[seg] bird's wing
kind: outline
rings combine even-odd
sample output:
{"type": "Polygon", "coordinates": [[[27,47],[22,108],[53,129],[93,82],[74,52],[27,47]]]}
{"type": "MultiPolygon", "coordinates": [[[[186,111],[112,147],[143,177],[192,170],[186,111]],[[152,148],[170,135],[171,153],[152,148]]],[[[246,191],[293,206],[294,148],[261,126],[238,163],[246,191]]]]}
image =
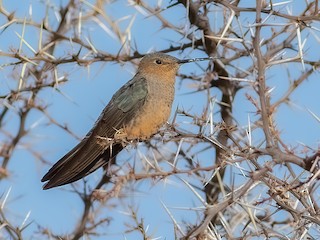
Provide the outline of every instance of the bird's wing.
{"type": "Polygon", "coordinates": [[[44,186],[45,189],[62,185],[73,182],[81,178],[94,171],[103,165],[108,163],[109,159],[113,157],[122,150],[122,144],[117,144],[112,147],[112,151],[102,144],[104,138],[113,138],[117,130],[120,129],[131,121],[139,111],[144,103],[148,92],[146,79],[136,75],[133,79],[119,89],[114,95],[97,120],[94,126],[82,141],[56,163],[41,180],[43,182],[48,181],[44,186]]]}

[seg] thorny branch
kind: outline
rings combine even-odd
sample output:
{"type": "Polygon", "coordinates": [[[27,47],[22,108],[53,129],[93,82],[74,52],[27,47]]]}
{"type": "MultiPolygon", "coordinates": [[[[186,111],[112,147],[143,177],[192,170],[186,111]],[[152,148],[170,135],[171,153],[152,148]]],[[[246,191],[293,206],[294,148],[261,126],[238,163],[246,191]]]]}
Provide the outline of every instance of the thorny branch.
{"type": "MultiPolygon", "coordinates": [[[[124,227],[124,234],[137,233],[145,239],[159,237],[147,228],[158,229],[144,219],[142,210],[131,205],[130,200],[134,192],[139,191],[140,183],[149,183],[153,187],[173,181],[183,186],[183,191],[189,191],[203,205],[195,207],[190,205],[187,211],[194,211],[198,218],[178,220],[171,208],[162,203],[175,232],[162,238],[191,239],[240,239],[260,236],[287,239],[307,238],[314,239],[319,235],[319,204],[320,150],[316,143],[310,145],[298,142],[297,132],[291,132],[294,139],[289,140],[283,136],[278,116],[286,105],[293,105],[294,94],[308,84],[313,83],[320,64],[318,56],[314,57],[312,52],[318,52],[319,38],[319,4],[317,0],[300,3],[265,1],[257,0],[255,4],[244,1],[211,0],[207,1],[176,0],[169,3],[131,0],[123,7],[133,12],[132,16],[121,17],[111,11],[113,1],[82,1],[70,0],[64,6],[45,3],[46,12],[40,21],[33,16],[23,17],[14,11],[10,12],[5,3],[0,2],[1,37],[18,27],[24,30],[17,35],[21,46],[4,45],[0,52],[0,66],[5,76],[6,86],[0,90],[0,179],[2,184],[16,173],[14,167],[17,161],[14,154],[17,149],[24,149],[45,165],[52,161],[50,156],[43,155],[33,142],[33,129],[41,126],[27,123],[36,112],[46,119],[46,127],[54,126],[77,139],[82,138],[65,122],[60,122],[50,110],[51,103],[44,97],[47,90],[52,89],[54,94],[63,94],[63,86],[67,83],[72,84],[72,73],[64,72],[71,65],[84,70],[101,62],[130,63],[135,66],[140,58],[152,47],[165,53],[186,55],[201,54],[214,57],[214,61],[199,72],[183,72],[179,74],[181,89],[187,89],[185,85],[192,83],[192,90],[189,94],[199,101],[199,109],[186,108],[187,104],[173,112],[173,121],[147,142],[128,145],[130,159],[120,165],[117,160],[95,184],[84,182],[71,185],[72,192],[82,200],[83,207],[76,224],[66,236],[38,223],[38,234],[56,239],[77,239],[108,235],[108,226],[114,222],[124,227]],[[159,42],[151,42],[145,38],[139,42],[135,28],[141,28],[150,21],[155,21],[161,25],[157,32],[159,39],[171,39],[165,48],[155,47],[159,42]],[[113,51],[98,46],[95,38],[88,33],[90,28],[97,28],[118,43],[119,48],[113,51]],[[111,217],[113,211],[127,212],[129,223],[111,217]],[[39,35],[30,39],[24,32],[36,31],[39,35]],[[167,16],[173,12],[179,16],[178,20],[167,16]],[[136,25],[136,17],[141,15],[144,19],[136,25]],[[280,86],[286,90],[273,93],[280,86]],[[123,29],[124,21],[130,20],[127,27],[123,29]],[[39,38],[37,49],[33,40],[39,38]],[[243,124],[243,118],[248,118],[248,124],[243,124]],[[13,128],[10,122],[17,122],[13,128]]],[[[33,224],[20,226],[7,217],[8,192],[2,192],[0,214],[0,236],[23,240],[25,228],[31,228],[33,224]]],[[[320,123],[317,111],[312,115],[315,122],[320,123]]],[[[308,113],[315,111],[307,106],[308,113]]],[[[310,124],[306,122],[294,124],[310,124]]]]}

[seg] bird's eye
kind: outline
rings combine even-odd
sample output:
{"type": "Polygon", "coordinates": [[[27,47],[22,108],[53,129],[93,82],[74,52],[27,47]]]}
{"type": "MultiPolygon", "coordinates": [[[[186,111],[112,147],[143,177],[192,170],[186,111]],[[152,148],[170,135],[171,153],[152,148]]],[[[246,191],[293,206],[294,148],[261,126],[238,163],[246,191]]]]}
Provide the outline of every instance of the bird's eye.
{"type": "Polygon", "coordinates": [[[157,63],[155,64],[162,64],[162,61],[159,59],[158,58],[155,62],[157,63]]]}

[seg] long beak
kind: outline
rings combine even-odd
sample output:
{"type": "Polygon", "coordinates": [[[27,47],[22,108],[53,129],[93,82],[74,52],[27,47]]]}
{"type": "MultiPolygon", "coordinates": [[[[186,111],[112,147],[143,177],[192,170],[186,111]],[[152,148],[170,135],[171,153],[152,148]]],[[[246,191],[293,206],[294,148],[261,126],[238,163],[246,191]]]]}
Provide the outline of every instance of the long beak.
{"type": "Polygon", "coordinates": [[[187,59],[179,60],[178,63],[181,64],[193,62],[200,61],[211,60],[215,59],[213,57],[209,57],[207,58],[199,58],[187,59]]]}

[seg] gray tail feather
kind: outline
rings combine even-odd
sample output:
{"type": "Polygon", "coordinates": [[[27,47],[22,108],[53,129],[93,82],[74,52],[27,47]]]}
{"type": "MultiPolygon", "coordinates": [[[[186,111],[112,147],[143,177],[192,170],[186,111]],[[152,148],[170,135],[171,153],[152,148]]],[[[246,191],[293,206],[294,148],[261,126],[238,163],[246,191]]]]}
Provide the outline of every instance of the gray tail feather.
{"type": "Polygon", "coordinates": [[[41,181],[44,182],[48,181],[43,187],[43,189],[48,189],[59,186],[74,182],[82,178],[98,169],[100,167],[105,165],[111,161],[113,162],[115,157],[123,148],[121,144],[117,144],[112,146],[112,151],[108,148],[106,149],[95,141],[89,138],[83,140],[68,153],[63,157],[55,164],[52,167],[44,176],[41,181]]]}

